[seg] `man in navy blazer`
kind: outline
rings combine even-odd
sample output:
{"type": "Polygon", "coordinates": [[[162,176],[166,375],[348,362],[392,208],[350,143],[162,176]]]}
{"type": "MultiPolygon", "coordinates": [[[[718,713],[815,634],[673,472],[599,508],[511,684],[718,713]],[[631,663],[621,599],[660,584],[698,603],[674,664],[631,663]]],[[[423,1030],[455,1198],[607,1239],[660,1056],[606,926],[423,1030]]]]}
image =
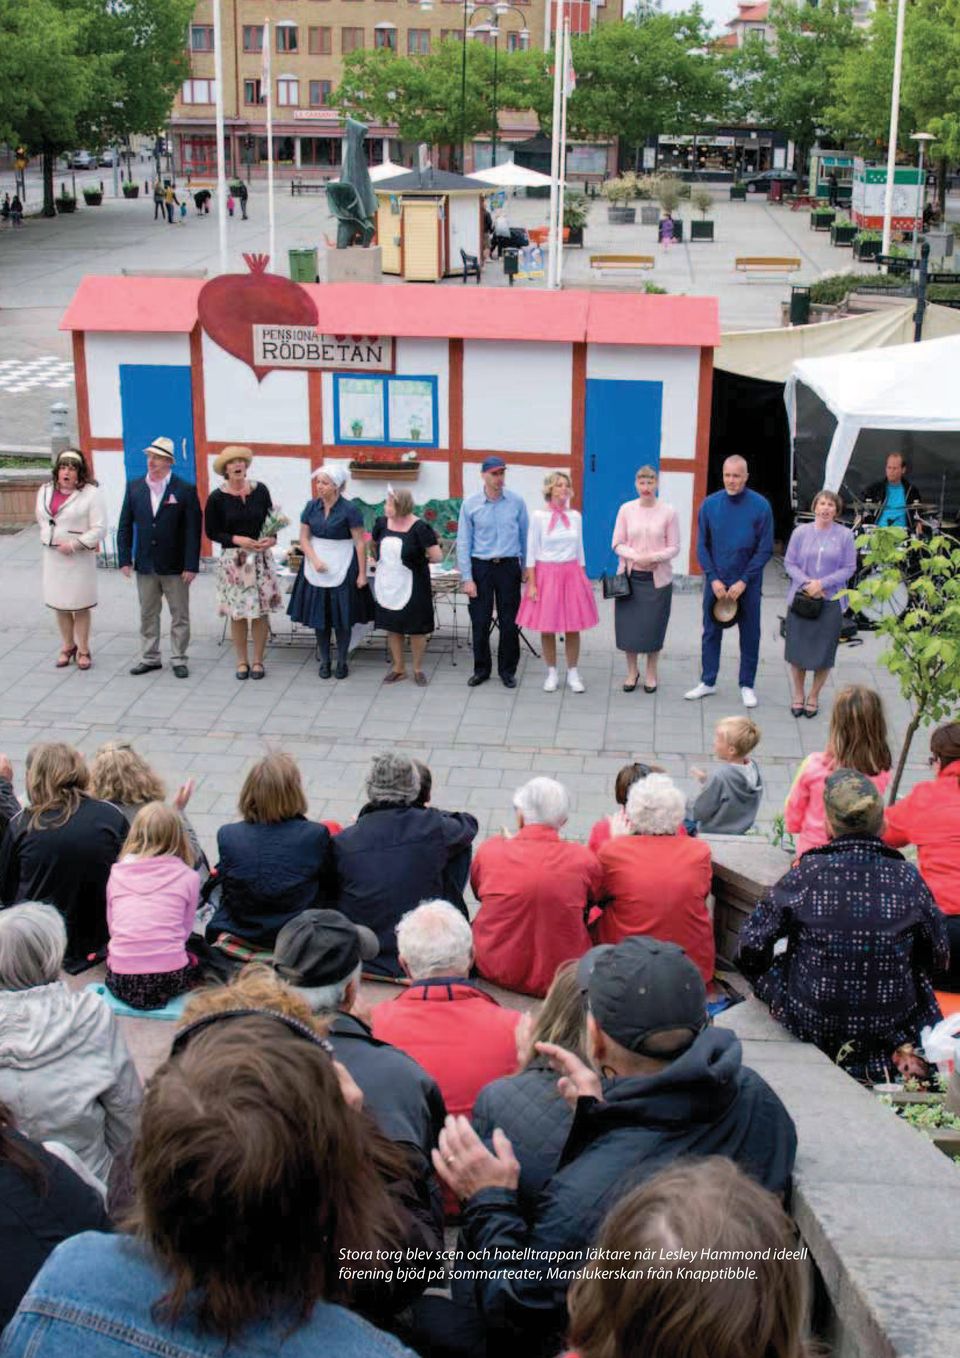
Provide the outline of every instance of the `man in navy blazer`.
{"type": "Polygon", "coordinates": [[[117,535],[118,563],[124,577],[136,572],[141,618],[141,660],[129,672],[135,676],[161,669],[160,630],[162,599],[166,599],[171,618],[172,669],[177,679],[188,677],[187,653],[190,639],[189,587],[198,572],[202,524],[201,510],[195,486],[172,473],[175,455],[172,439],[158,436],[146,449],[147,476],[128,483],[121,511],[117,535]]]}

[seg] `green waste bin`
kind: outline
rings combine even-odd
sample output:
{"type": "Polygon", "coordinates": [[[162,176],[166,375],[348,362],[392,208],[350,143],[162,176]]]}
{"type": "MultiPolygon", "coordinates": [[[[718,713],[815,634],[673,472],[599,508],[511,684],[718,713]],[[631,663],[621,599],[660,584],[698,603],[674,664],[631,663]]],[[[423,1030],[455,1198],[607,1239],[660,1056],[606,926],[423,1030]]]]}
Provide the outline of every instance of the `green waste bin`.
{"type": "Polygon", "coordinates": [[[300,283],[314,283],[318,281],[318,252],[317,247],[311,248],[290,249],[288,253],[289,257],[289,276],[292,281],[300,283]]]}
{"type": "Polygon", "coordinates": [[[790,301],[790,325],[804,325],[809,323],[811,302],[809,286],[792,285],[790,301]]]}

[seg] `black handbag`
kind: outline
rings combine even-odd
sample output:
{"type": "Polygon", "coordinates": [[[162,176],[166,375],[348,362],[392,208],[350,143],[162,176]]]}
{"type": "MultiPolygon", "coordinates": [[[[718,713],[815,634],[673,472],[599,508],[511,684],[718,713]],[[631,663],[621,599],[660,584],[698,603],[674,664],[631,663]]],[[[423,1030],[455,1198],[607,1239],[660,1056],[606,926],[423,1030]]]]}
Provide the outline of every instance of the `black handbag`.
{"type": "Polygon", "coordinates": [[[602,594],[605,599],[614,599],[630,597],[632,590],[630,577],[625,573],[608,575],[604,574],[601,578],[602,594]]]}
{"type": "Polygon", "coordinates": [[[791,604],[791,612],[801,618],[808,620],[816,620],[821,614],[824,601],[823,597],[812,597],[798,590],[791,604]]]}

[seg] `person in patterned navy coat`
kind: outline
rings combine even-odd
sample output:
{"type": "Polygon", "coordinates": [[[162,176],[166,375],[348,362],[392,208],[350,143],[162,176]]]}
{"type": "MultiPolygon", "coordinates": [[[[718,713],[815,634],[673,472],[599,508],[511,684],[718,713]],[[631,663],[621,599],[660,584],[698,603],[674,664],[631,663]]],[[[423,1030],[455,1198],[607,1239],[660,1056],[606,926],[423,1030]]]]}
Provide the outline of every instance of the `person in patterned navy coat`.
{"type": "Polygon", "coordinates": [[[949,952],[944,918],[916,869],[877,837],[883,832],[883,800],[869,778],[851,769],[838,769],[826,781],[823,795],[831,841],[802,855],[754,911],[740,933],[739,965],[775,1018],[800,1039],[812,1042],[856,1078],[873,1082],[891,1079],[896,1069],[914,1074],[910,1055],[897,1049],[916,1042],[923,1026],[940,1021],[931,975],[943,969],[949,952]]]}

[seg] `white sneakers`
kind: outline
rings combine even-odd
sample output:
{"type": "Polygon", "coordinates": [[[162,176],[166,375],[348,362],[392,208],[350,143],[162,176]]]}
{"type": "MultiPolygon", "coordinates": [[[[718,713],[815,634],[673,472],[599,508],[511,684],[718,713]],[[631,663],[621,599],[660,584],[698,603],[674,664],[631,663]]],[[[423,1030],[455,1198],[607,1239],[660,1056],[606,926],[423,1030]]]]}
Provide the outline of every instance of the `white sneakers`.
{"type": "Polygon", "coordinates": [[[700,682],[696,687],[687,692],[684,696],[686,700],[695,701],[714,694],[716,691],[716,686],[700,682]]]}
{"type": "MultiPolygon", "coordinates": [[[[567,671],[566,680],[567,687],[574,693],[585,693],[585,688],[576,668],[572,668],[567,671]]],[[[550,693],[556,692],[559,686],[558,672],[556,668],[548,668],[547,675],[543,685],[543,691],[550,693]]]]}
{"type": "Polygon", "coordinates": [[[740,691],[743,704],[745,708],[754,708],[758,706],[758,700],[754,690],[749,687],[742,687],[740,691]]]}

